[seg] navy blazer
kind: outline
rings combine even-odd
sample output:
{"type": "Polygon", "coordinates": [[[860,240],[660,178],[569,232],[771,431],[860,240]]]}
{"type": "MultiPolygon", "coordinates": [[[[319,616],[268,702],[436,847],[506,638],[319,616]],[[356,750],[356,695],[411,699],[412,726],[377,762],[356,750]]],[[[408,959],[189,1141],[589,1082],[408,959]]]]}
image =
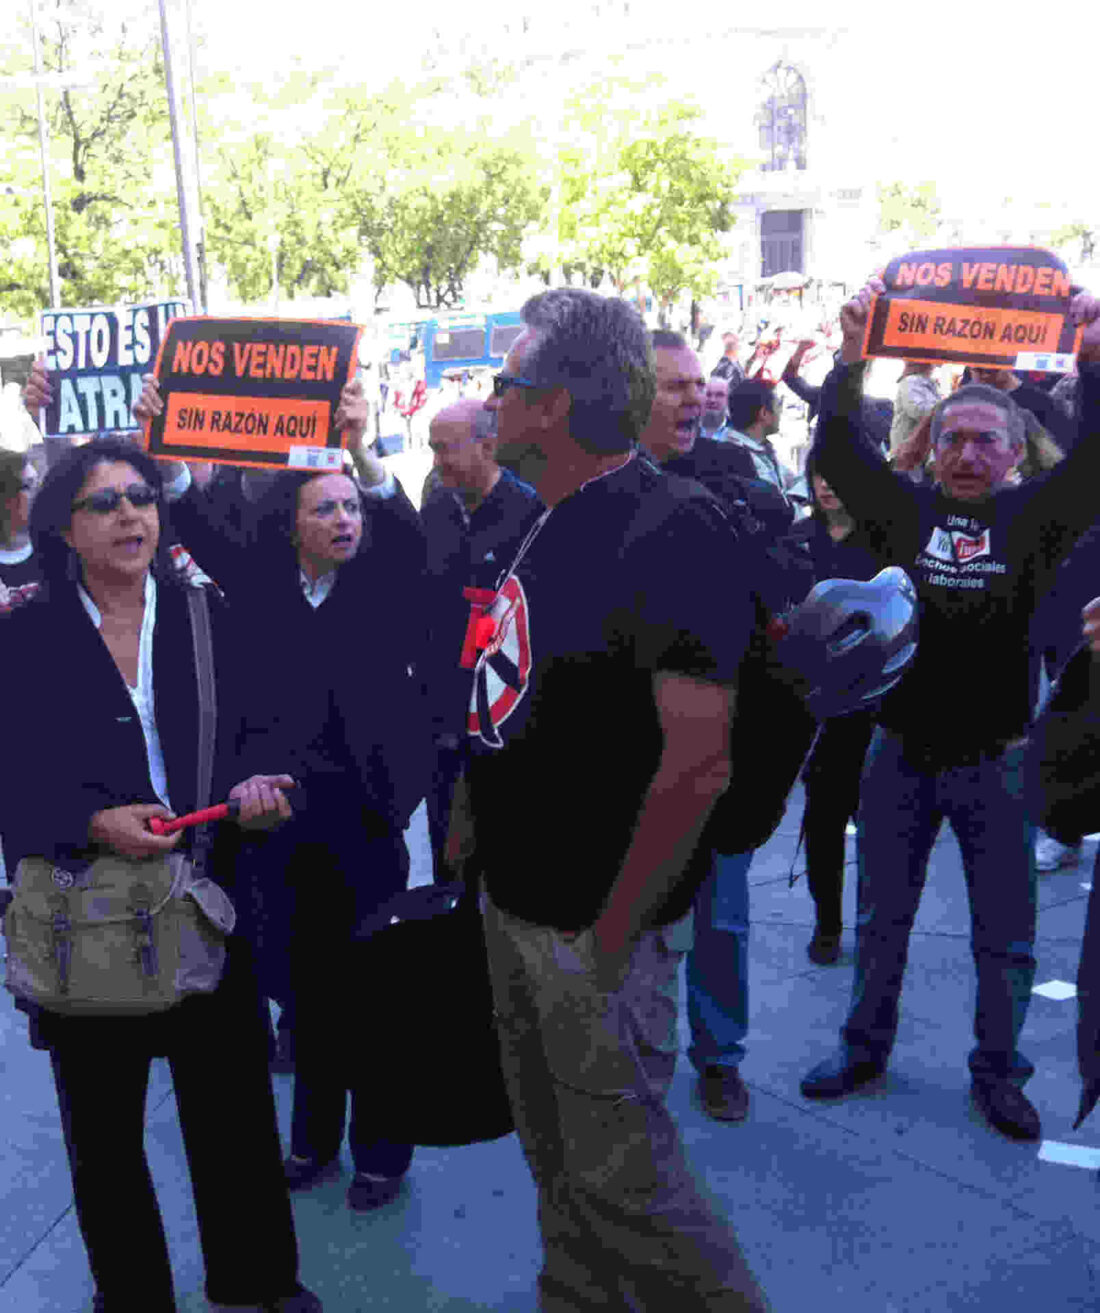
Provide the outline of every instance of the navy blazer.
{"type": "MultiPolygon", "coordinates": [[[[139,716],[120,672],[71,582],[47,590],[4,622],[0,634],[0,673],[5,691],[5,753],[0,765],[0,825],[9,872],[23,856],[40,855],[61,863],[81,864],[94,856],[87,836],[92,813],[111,807],[159,801],[153,791],[139,716]]],[[[173,811],[180,815],[195,808],[197,784],[197,687],[186,588],[170,580],[159,584],[153,654],[155,712],[173,811]]],[[[243,778],[235,768],[238,742],[236,649],[223,608],[211,590],[208,595],[211,606],[218,705],[218,737],[215,757],[214,802],[224,798],[229,788],[243,778]]]]}

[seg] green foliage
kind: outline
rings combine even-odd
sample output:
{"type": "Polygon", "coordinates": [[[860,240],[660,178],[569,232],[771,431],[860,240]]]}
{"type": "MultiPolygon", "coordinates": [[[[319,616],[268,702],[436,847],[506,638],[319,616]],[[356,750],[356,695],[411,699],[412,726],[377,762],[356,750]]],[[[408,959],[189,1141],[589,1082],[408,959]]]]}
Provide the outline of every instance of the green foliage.
{"type": "Polygon", "coordinates": [[[523,235],[539,216],[542,200],[531,163],[515,148],[486,142],[462,131],[439,129],[398,145],[399,169],[376,199],[360,229],[375,264],[378,281],[401,280],[413,291],[418,306],[426,308],[453,307],[461,302],[464,282],[483,256],[493,257],[499,270],[513,270],[521,264],[523,235]]]}
{"type": "Polygon", "coordinates": [[[878,185],[879,213],[879,230],[884,234],[896,232],[906,241],[915,245],[935,235],[941,223],[941,208],[934,181],[910,185],[900,182],[878,185]]]}
{"type": "MultiPolygon", "coordinates": [[[[244,303],[267,299],[272,291],[272,244],[283,296],[327,296],[347,292],[352,278],[369,266],[377,289],[405,283],[422,309],[459,306],[475,270],[514,271],[530,260],[536,234],[551,230],[535,265],[549,281],[554,267],[595,287],[609,276],[619,290],[644,280],[665,307],[683,292],[706,295],[729,228],[740,162],[725,161],[699,130],[699,110],[676,102],[658,103],[653,84],[614,79],[581,89],[568,103],[557,131],[540,122],[516,123],[517,70],[503,61],[475,62],[456,79],[430,78],[417,85],[338,89],[324,76],[296,70],[265,86],[241,86],[228,71],[212,74],[197,91],[205,261],[244,303]]],[[[95,89],[46,92],[62,299],[67,304],[109,303],[184,292],[172,150],[155,6],[124,0],[39,0],[44,66],[53,72],[81,69],[94,57],[95,89]],[[133,22],[117,17],[128,3],[138,16],[133,22]]],[[[48,302],[47,262],[33,90],[0,90],[0,307],[29,317],[48,302]]],[[[0,74],[31,70],[30,39],[25,20],[0,39],[0,74]]],[[[189,105],[181,118],[186,142],[189,105]]]]}
{"type": "Polygon", "coordinates": [[[316,79],[306,79],[269,97],[259,88],[252,88],[246,107],[252,125],[258,120],[268,126],[232,126],[221,120],[217,130],[203,130],[204,139],[218,142],[205,195],[208,258],[223,267],[233,294],[247,303],[268,296],[272,287],[272,255],[269,243],[277,240],[276,256],[280,286],[286,296],[328,296],[345,292],[361,258],[357,223],[348,199],[356,184],[356,158],[380,119],[369,103],[346,93],[323,103],[324,120],[315,134],[296,137],[279,126],[290,107],[322,96],[316,79]]]}
{"type": "Polygon", "coordinates": [[[746,162],[723,160],[715,142],[698,133],[699,108],[676,100],[653,107],[654,84],[633,84],[621,79],[584,89],[571,103],[566,122],[567,141],[559,156],[558,240],[564,266],[590,277],[603,270],[620,293],[632,282],[645,281],[664,308],[686,291],[699,298],[712,292],[716,278],[714,267],[724,254],[722,235],[732,229],[736,182],[746,162]]]}
{"type": "MultiPolygon", "coordinates": [[[[182,290],[174,184],[171,170],[151,168],[151,161],[171,159],[164,83],[158,37],[148,26],[136,30],[73,0],[57,0],[39,7],[42,63],[45,71],[71,74],[85,69],[93,51],[99,68],[95,90],[46,90],[57,255],[63,303],[84,304],[139,298],[151,291],[176,294],[182,290]]],[[[0,97],[0,138],[7,146],[0,156],[0,246],[8,253],[0,274],[0,305],[27,317],[49,302],[48,265],[34,91],[9,90],[0,97]]],[[[24,24],[0,52],[2,73],[30,73],[30,35],[24,24]]]]}
{"type": "Polygon", "coordinates": [[[1078,243],[1078,256],[1080,263],[1089,263],[1094,259],[1097,236],[1100,231],[1100,224],[1078,221],[1063,226],[1052,234],[1052,241],[1057,246],[1068,245],[1073,242],[1078,243]]]}

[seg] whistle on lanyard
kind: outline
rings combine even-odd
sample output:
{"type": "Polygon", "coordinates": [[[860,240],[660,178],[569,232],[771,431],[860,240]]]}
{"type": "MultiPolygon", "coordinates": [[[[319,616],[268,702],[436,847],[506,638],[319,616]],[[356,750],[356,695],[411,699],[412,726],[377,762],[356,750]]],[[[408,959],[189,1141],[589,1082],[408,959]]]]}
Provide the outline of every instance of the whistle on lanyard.
{"type": "Polygon", "coordinates": [[[470,602],[470,612],[459,665],[462,669],[473,670],[476,666],[479,654],[492,642],[496,630],[495,620],[487,613],[497,596],[496,590],[472,587],[464,587],[462,596],[470,602]]]}

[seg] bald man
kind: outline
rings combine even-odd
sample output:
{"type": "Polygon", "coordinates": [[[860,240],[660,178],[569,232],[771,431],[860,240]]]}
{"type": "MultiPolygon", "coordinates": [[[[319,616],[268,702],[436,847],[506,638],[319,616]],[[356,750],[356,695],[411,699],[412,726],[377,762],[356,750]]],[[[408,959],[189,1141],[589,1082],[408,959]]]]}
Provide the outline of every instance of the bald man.
{"type": "Polygon", "coordinates": [[[427,798],[435,880],[441,884],[449,878],[442,857],[454,788],[465,757],[468,706],[472,688],[472,673],[459,665],[471,606],[463,594],[464,587],[494,588],[520,542],[543,509],[533,489],[497,463],[494,414],[479,399],[463,398],[442,409],[430,422],[429,446],[433,453],[433,468],[425,486],[420,514],[427,539],[431,641],[425,673],[425,693],[431,710],[436,750],[435,774],[427,798]]]}

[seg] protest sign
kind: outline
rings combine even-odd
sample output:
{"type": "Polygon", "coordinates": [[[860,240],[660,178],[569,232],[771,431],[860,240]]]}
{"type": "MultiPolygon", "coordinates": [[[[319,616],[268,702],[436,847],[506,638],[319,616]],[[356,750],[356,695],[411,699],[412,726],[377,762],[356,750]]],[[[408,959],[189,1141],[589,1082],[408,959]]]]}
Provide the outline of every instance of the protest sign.
{"type": "Polygon", "coordinates": [[[141,395],[142,375],[151,372],[169,320],[191,310],[186,301],[174,300],[131,306],[48,310],[41,315],[41,327],[46,345],[44,364],[52,376],[54,401],[40,413],[40,431],[47,437],[140,429],[131,408],[141,395]]]}
{"type": "Polygon", "coordinates": [[[863,341],[863,355],[937,363],[947,361],[981,367],[1067,373],[1079,348],[1081,332],[1068,318],[1072,287],[1065,264],[1049,251],[1027,247],[998,247],[918,251],[891,261],[883,277],[887,292],[873,298],[863,341]]]}
{"type": "Polygon", "coordinates": [[[165,460],[198,460],[264,467],[341,469],[341,442],[332,422],[344,387],[355,375],[361,326],[337,321],[265,319],[222,319],[195,317],[172,322],[155,366],[165,411],[149,424],[149,454],[165,460]]]}

